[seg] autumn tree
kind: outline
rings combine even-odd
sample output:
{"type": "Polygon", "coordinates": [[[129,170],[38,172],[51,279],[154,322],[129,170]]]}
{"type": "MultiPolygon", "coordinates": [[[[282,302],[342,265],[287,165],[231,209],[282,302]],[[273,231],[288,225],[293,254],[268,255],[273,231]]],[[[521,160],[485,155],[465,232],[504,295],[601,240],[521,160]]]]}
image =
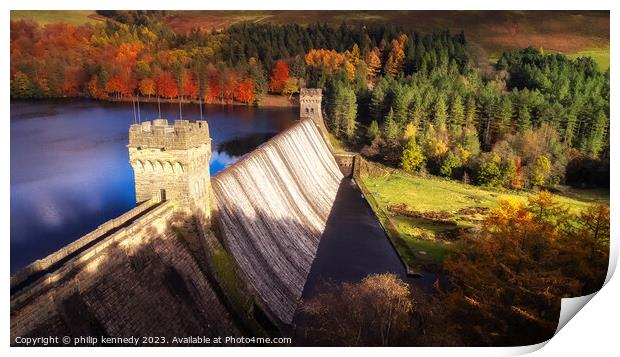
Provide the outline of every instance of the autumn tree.
{"type": "Polygon", "coordinates": [[[535,186],[539,186],[544,185],[550,173],[551,169],[551,163],[547,157],[543,155],[539,155],[535,160],[531,167],[529,176],[531,184],[535,186]]]}
{"type": "Polygon", "coordinates": [[[610,209],[608,205],[604,204],[594,204],[581,212],[575,220],[577,225],[565,235],[560,238],[560,242],[565,252],[565,269],[570,274],[574,276],[582,282],[583,286],[581,294],[585,295],[598,291],[602,286],[606,276],[609,263],[610,245],[610,209]]]}
{"type": "Polygon", "coordinates": [[[105,84],[104,86],[100,85],[100,82],[96,76],[93,76],[90,80],[87,85],[87,88],[88,92],[92,98],[100,99],[104,99],[107,98],[107,93],[105,89],[105,84]]]}
{"type": "Polygon", "coordinates": [[[209,65],[207,69],[207,73],[208,81],[207,88],[204,95],[204,98],[207,103],[223,103],[223,84],[224,80],[222,71],[218,70],[215,66],[209,65]]]}
{"type": "Polygon", "coordinates": [[[405,58],[404,47],[405,42],[407,39],[407,35],[403,34],[397,39],[392,40],[391,44],[391,48],[386,61],[385,66],[385,73],[392,77],[396,77],[402,70],[405,58]]]}
{"type": "Polygon", "coordinates": [[[281,94],[285,87],[286,83],[289,78],[289,70],[287,62],[283,60],[278,60],[275,65],[272,71],[270,85],[270,92],[281,94]]]}
{"type": "Polygon", "coordinates": [[[232,70],[228,70],[222,74],[222,98],[225,104],[229,104],[233,103],[240,79],[238,73],[232,70]]]}
{"type": "Polygon", "coordinates": [[[412,314],[415,304],[411,296],[409,285],[393,274],[386,273],[369,275],[358,283],[326,284],[316,296],[302,303],[302,310],[307,322],[306,335],[309,343],[315,345],[354,346],[391,346],[412,344],[409,336],[412,331],[412,314]]]}
{"type": "Polygon", "coordinates": [[[540,342],[551,337],[556,328],[561,298],[576,296],[588,291],[586,287],[595,282],[600,284],[604,278],[607,263],[608,211],[603,207],[593,207],[576,218],[547,192],[543,191],[531,198],[527,204],[516,200],[500,200],[497,207],[491,210],[479,233],[462,235],[462,244],[446,261],[444,265],[453,288],[446,296],[445,305],[453,321],[459,321],[458,330],[474,345],[520,345],[540,342]],[[600,243],[596,260],[587,263],[591,250],[582,248],[588,246],[587,241],[600,243]],[[591,274],[581,274],[583,265],[590,267],[591,274]],[[590,238],[597,233],[601,234],[594,241],[590,238]],[[585,238],[576,238],[585,232],[585,238]]]}
{"type": "Polygon", "coordinates": [[[31,83],[27,75],[20,71],[17,71],[13,76],[10,82],[10,91],[12,97],[23,98],[29,98],[33,97],[34,93],[31,83]]]}
{"type": "Polygon", "coordinates": [[[379,74],[382,66],[381,59],[381,55],[380,51],[378,47],[375,47],[368,53],[366,62],[367,64],[367,78],[369,82],[374,82],[379,74]]]}
{"type": "Polygon", "coordinates": [[[298,93],[299,93],[298,79],[294,77],[289,77],[286,82],[282,91],[282,94],[285,95],[289,96],[289,100],[291,98],[293,94],[298,93]]]}
{"type": "Polygon", "coordinates": [[[133,93],[134,87],[130,80],[126,75],[119,74],[111,77],[106,86],[106,91],[114,94],[118,97],[123,97],[131,95],[133,93]]]}
{"type": "Polygon", "coordinates": [[[251,78],[246,78],[238,82],[238,87],[235,96],[235,100],[236,100],[242,103],[251,104],[256,100],[255,93],[255,87],[254,83],[251,78]]]}
{"type": "Polygon", "coordinates": [[[346,61],[345,54],[338,52],[334,50],[316,49],[311,49],[307,54],[305,59],[306,65],[314,67],[321,67],[326,69],[329,73],[334,73],[341,69],[346,61]]]}
{"type": "Polygon", "coordinates": [[[176,98],[178,95],[178,89],[179,87],[177,82],[174,78],[171,73],[166,71],[163,71],[156,75],[154,80],[156,88],[156,92],[159,97],[168,98],[176,98]]]}
{"type": "Polygon", "coordinates": [[[199,92],[199,88],[196,82],[192,73],[187,70],[181,77],[180,89],[180,93],[181,97],[191,100],[198,97],[199,92]]]}
{"type": "Polygon", "coordinates": [[[411,137],[403,151],[401,159],[401,165],[402,169],[406,171],[411,172],[419,170],[424,166],[424,162],[425,158],[421,149],[417,144],[414,137],[411,137]]]}
{"type": "Polygon", "coordinates": [[[146,79],[142,79],[139,83],[139,89],[141,94],[145,96],[152,96],[156,94],[156,85],[154,80],[149,78],[144,78],[146,79]]]}

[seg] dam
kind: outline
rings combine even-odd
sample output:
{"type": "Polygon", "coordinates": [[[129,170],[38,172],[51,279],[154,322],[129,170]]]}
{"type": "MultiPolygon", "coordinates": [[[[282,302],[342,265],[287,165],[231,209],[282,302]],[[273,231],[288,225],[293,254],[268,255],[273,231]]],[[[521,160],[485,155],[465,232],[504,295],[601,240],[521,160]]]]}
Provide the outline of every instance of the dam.
{"type": "Polygon", "coordinates": [[[137,208],[44,259],[37,261],[11,277],[11,336],[69,335],[132,336],[225,335],[236,336],[255,332],[244,319],[248,313],[262,324],[260,331],[270,331],[268,320],[278,328],[295,326],[300,299],[311,296],[322,280],[356,281],[370,273],[393,272],[405,277],[404,268],[350,175],[353,159],[336,160],[324,136],[325,130],[320,107],[320,91],[306,89],[302,94],[299,122],[262,145],[213,177],[209,176],[210,139],[207,122],[179,120],[172,124],[163,119],[131,125],[128,149],[135,178],[137,208]],[[231,258],[234,270],[253,305],[244,312],[236,311],[226,293],[229,282],[217,277],[213,248],[220,244],[231,258]]]}
{"type": "Polygon", "coordinates": [[[313,122],[307,119],[269,141],[251,155],[213,177],[212,185],[224,239],[247,279],[257,293],[283,322],[290,323],[308,275],[330,212],[343,176],[313,122]]]}

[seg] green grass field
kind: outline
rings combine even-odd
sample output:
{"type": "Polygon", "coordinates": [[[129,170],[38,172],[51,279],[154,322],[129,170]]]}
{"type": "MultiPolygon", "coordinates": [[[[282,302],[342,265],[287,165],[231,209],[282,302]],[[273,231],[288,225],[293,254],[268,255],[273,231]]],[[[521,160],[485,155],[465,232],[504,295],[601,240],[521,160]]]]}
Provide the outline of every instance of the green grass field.
{"type": "Polygon", "coordinates": [[[602,71],[607,70],[610,66],[610,48],[609,46],[605,48],[596,49],[596,48],[592,49],[588,49],[582,50],[572,54],[566,55],[570,58],[574,59],[580,57],[592,57],[602,71]]]}
{"type": "MultiPolygon", "coordinates": [[[[496,206],[501,197],[527,202],[532,193],[487,188],[463,184],[457,181],[433,177],[423,177],[409,174],[401,170],[386,169],[377,169],[378,165],[369,163],[373,168],[369,174],[362,174],[362,184],[372,197],[371,204],[388,232],[399,253],[411,270],[426,269],[435,269],[441,266],[443,259],[457,239],[459,229],[470,229],[482,223],[488,210],[496,206]],[[391,212],[389,208],[396,205],[405,205],[408,210],[432,216],[430,217],[410,217],[391,212]],[[442,215],[442,219],[433,219],[433,215],[442,215]]],[[[554,195],[557,201],[570,209],[572,213],[577,213],[592,203],[609,201],[609,192],[593,191],[568,190],[562,195],[554,195]]]]}
{"type": "Polygon", "coordinates": [[[11,20],[15,21],[20,20],[28,20],[36,22],[42,25],[63,22],[69,24],[78,25],[88,23],[95,23],[103,20],[103,18],[99,16],[92,10],[12,10],[10,16],[11,20]]]}

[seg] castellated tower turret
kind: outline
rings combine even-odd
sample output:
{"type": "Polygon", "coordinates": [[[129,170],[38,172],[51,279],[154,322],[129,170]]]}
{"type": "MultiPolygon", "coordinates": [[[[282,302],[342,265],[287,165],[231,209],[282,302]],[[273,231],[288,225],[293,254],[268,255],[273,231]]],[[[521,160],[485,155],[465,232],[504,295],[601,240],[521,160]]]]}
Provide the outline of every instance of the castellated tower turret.
{"type": "Polygon", "coordinates": [[[300,119],[311,118],[320,129],[320,130],[326,133],[326,129],[323,118],[322,113],[321,107],[322,97],[322,90],[315,88],[300,88],[300,119]]]}
{"type": "Polygon", "coordinates": [[[207,121],[190,122],[186,120],[176,120],[174,125],[169,125],[167,120],[161,118],[155,120],[131,125],[129,132],[129,142],[128,146],[130,163],[134,171],[136,198],[137,203],[150,199],[155,195],[161,195],[164,200],[175,200],[190,207],[198,207],[204,212],[209,212],[210,178],[209,165],[211,154],[211,141],[207,121]]]}

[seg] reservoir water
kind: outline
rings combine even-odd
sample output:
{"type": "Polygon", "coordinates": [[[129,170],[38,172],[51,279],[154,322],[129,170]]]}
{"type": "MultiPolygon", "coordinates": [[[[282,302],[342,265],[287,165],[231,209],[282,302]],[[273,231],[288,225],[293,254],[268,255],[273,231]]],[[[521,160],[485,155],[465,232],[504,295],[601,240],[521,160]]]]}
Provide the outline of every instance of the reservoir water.
{"type": "MultiPolygon", "coordinates": [[[[102,223],[123,213],[135,206],[135,196],[132,169],[128,162],[127,142],[129,125],[135,120],[131,103],[113,103],[88,100],[61,100],[48,101],[12,101],[10,111],[10,225],[11,273],[53,252],[92,230],[102,223]]],[[[204,118],[209,122],[213,153],[210,164],[211,174],[216,173],[273,136],[294,124],[298,116],[298,108],[253,108],[237,106],[203,106],[204,118]]],[[[152,120],[158,116],[158,103],[141,103],[141,120],[152,120]]],[[[180,116],[178,104],[161,103],[162,117],[172,121],[180,116]]],[[[200,119],[199,107],[195,105],[183,105],[183,119],[200,119]]]]}

